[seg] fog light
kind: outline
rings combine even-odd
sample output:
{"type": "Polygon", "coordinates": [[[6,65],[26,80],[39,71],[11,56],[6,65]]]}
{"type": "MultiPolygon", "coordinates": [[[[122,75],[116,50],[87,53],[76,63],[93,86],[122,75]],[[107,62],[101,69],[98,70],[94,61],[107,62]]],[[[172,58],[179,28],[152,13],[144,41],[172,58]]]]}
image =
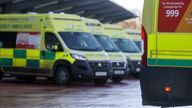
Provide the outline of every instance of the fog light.
{"type": "Polygon", "coordinates": [[[165,92],[170,93],[172,91],[171,87],[165,87],[165,92]]]}

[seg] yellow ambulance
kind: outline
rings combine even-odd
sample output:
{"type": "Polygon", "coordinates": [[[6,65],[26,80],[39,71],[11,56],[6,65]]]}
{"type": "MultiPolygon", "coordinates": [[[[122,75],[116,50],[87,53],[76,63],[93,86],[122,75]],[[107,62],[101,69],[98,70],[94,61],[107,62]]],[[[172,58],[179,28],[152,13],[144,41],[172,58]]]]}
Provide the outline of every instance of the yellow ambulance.
{"type": "Polygon", "coordinates": [[[133,29],[126,29],[125,31],[128,35],[129,38],[134,42],[135,42],[135,43],[143,54],[143,45],[141,37],[141,30],[133,29]]]}
{"type": "Polygon", "coordinates": [[[82,80],[89,81],[93,81],[97,84],[105,84],[107,80],[111,75],[111,64],[108,56],[100,45],[97,41],[89,32],[84,21],[79,16],[67,14],[4,14],[0,16],[0,51],[1,79],[4,74],[9,74],[15,76],[19,79],[27,80],[31,82],[35,81],[36,77],[41,76],[49,77],[55,79],[58,84],[64,85],[68,85],[72,81],[78,81],[82,80]]]}
{"type": "Polygon", "coordinates": [[[135,75],[136,75],[140,72],[141,58],[141,52],[140,50],[134,42],[130,40],[130,39],[127,35],[125,31],[124,32],[123,28],[117,25],[105,24],[103,26],[108,35],[109,35],[116,44],[120,49],[126,57],[129,63],[130,73],[130,74],[135,75]]]}
{"type": "Polygon", "coordinates": [[[144,42],[144,53],[142,59],[142,63],[143,67],[141,73],[141,85],[143,104],[146,105],[152,105],[166,107],[172,107],[179,106],[192,105],[192,0],[145,0],[144,7],[142,27],[142,38],[144,42]]]}
{"type": "Polygon", "coordinates": [[[126,75],[127,77],[129,70],[127,68],[127,62],[125,57],[121,52],[120,50],[110,38],[103,28],[101,23],[97,20],[96,19],[92,19],[84,18],[84,22],[85,21],[88,28],[90,32],[91,33],[92,33],[103,48],[105,50],[109,57],[109,59],[112,64],[113,73],[112,77],[112,81],[115,82],[121,82],[126,75]]]}

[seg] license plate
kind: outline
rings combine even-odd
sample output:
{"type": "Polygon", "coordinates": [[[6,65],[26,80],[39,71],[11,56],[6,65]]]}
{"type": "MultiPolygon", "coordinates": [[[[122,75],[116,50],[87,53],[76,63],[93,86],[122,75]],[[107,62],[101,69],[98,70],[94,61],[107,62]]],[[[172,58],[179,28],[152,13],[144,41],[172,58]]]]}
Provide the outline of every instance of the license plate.
{"type": "Polygon", "coordinates": [[[141,69],[140,68],[136,68],[136,71],[139,72],[140,72],[141,69]]]}
{"type": "Polygon", "coordinates": [[[98,76],[107,76],[107,72],[95,72],[95,75],[98,76]]]}
{"type": "Polygon", "coordinates": [[[115,69],[114,74],[123,75],[125,72],[122,70],[116,70],[115,69]]]}

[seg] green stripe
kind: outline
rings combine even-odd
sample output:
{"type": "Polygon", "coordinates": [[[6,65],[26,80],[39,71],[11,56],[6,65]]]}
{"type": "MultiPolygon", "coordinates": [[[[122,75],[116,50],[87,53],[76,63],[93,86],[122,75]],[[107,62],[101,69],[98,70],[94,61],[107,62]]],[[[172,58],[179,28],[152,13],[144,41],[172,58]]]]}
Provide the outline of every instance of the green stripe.
{"type": "Polygon", "coordinates": [[[14,50],[14,58],[26,58],[26,50],[14,50]]]}
{"type": "Polygon", "coordinates": [[[155,65],[156,63],[156,59],[148,59],[148,64],[151,65],[155,65]]]}
{"type": "Polygon", "coordinates": [[[167,66],[186,66],[187,67],[192,66],[192,60],[183,60],[169,59],[148,59],[148,64],[151,65],[167,66]]]}
{"type": "Polygon", "coordinates": [[[1,65],[4,66],[13,66],[13,60],[11,59],[5,58],[1,58],[1,65]]]}
{"type": "Polygon", "coordinates": [[[39,62],[41,61],[37,60],[27,60],[27,67],[32,68],[39,68],[40,63],[39,62]]]}
{"type": "Polygon", "coordinates": [[[41,59],[51,60],[55,60],[55,53],[51,52],[43,51],[41,51],[41,59]]]}

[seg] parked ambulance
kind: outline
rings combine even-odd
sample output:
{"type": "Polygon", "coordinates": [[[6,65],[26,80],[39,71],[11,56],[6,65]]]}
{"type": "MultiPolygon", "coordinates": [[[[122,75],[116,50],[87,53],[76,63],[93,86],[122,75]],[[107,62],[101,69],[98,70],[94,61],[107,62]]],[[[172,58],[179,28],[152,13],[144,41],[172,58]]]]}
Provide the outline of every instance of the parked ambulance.
{"type": "Polygon", "coordinates": [[[145,0],[144,3],[143,13],[142,20],[142,38],[144,42],[144,53],[142,57],[142,65],[141,80],[142,101],[143,105],[162,106],[162,108],[169,107],[174,107],[192,105],[192,0],[145,0]]]}
{"type": "Polygon", "coordinates": [[[23,79],[31,82],[35,81],[36,77],[41,76],[54,78],[58,84],[64,85],[68,85],[72,81],[86,80],[87,81],[93,81],[97,84],[105,84],[107,80],[111,75],[111,64],[108,59],[109,59],[108,55],[104,51],[103,49],[97,41],[89,32],[84,21],[79,16],[66,14],[5,14],[0,16],[0,63],[1,69],[0,73],[2,78],[3,74],[10,74],[17,77],[19,79],[23,79]]]}
{"type": "Polygon", "coordinates": [[[106,24],[102,26],[104,27],[104,28],[107,33],[112,39],[124,54],[126,57],[128,61],[129,62],[130,62],[129,66],[130,70],[130,73],[133,74],[138,74],[140,72],[141,58],[141,52],[140,50],[134,42],[130,40],[130,39],[127,35],[125,31],[120,27],[116,25],[106,24]]]}
{"type": "Polygon", "coordinates": [[[101,23],[97,20],[96,19],[92,19],[84,18],[84,22],[85,21],[88,28],[90,32],[91,33],[92,33],[103,48],[107,53],[109,57],[110,62],[111,60],[113,72],[112,79],[113,82],[121,82],[126,75],[128,75],[127,64],[127,62],[125,57],[118,47],[116,45],[110,38],[103,28],[101,23]]]}
{"type": "Polygon", "coordinates": [[[135,42],[135,43],[141,51],[143,54],[143,43],[141,38],[141,34],[140,30],[132,29],[126,29],[125,31],[128,35],[129,38],[134,42],[135,42]]]}

